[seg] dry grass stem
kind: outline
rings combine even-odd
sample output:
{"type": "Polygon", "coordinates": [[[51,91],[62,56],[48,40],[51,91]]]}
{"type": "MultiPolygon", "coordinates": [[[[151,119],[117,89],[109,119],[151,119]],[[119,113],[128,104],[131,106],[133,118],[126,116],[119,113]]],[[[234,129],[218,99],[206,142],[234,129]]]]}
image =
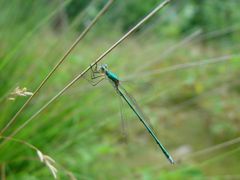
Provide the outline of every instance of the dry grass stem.
{"type": "Polygon", "coordinates": [[[136,73],[138,74],[128,76],[128,78],[124,78],[124,80],[131,80],[133,79],[147,77],[159,74],[164,73],[175,71],[188,68],[199,66],[203,66],[205,65],[219,63],[229,61],[234,58],[239,58],[240,56],[240,54],[234,54],[230,55],[227,55],[219,57],[217,57],[205,60],[202,60],[195,62],[180,64],[176,65],[161,69],[151,70],[153,71],[148,71],[140,73],[136,73]]]}
{"type": "Polygon", "coordinates": [[[0,136],[0,140],[1,139],[7,140],[5,139],[15,142],[20,143],[27,146],[28,147],[36,151],[37,154],[41,162],[45,164],[51,172],[55,179],[57,178],[57,168],[55,166],[56,163],[54,159],[49,156],[42,153],[38,148],[31,144],[25,141],[13,138],[0,136]]]}
{"type": "MultiPolygon", "coordinates": [[[[12,133],[9,137],[13,137],[14,136],[21,130],[30,122],[41,112],[59,97],[76,82],[84,75],[90,70],[90,68],[98,63],[114,49],[128,37],[143,24],[153,16],[161,9],[167,5],[171,0],[166,0],[155,8],[146,16],[138,23],[132,28],[123,36],[114,44],[100,56],[88,67],[81,73],[78,75],[68,84],[58,93],[43,106],[34,114],[26,121],[12,133]]],[[[0,145],[0,148],[1,146],[4,142],[0,145]]]]}
{"type": "Polygon", "coordinates": [[[67,51],[57,64],[55,66],[41,83],[38,87],[33,94],[24,104],[13,117],[1,131],[0,134],[1,135],[5,132],[10,125],[15,122],[16,119],[20,114],[23,111],[33,98],[40,90],[52,75],[56,70],[64,61],[77,45],[85,36],[99,19],[108,9],[112,3],[113,1],[114,0],[109,0],[108,2],[99,13],[86,28],[80,35],[72,45],[67,51]]]}
{"type": "Polygon", "coordinates": [[[47,166],[54,177],[56,180],[57,176],[57,170],[54,166],[55,162],[55,160],[54,160],[49,156],[45,155],[39,150],[37,150],[37,154],[41,162],[45,164],[47,166]]]}
{"type": "MultiPolygon", "coordinates": [[[[181,162],[181,163],[192,157],[202,156],[209,153],[225,148],[235,144],[240,143],[240,137],[237,137],[237,138],[227,141],[224,142],[216,145],[214,145],[210,147],[205,148],[201,150],[196,151],[178,158],[176,158],[176,162],[181,162]]],[[[168,163],[165,163],[160,166],[156,166],[153,168],[152,169],[153,171],[158,170],[167,166],[168,166],[168,163]]]]}
{"type": "Polygon", "coordinates": [[[219,29],[203,34],[201,29],[199,29],[195,31],[191,34],[183,38],[181,41],[174,45],[164,51],[163,52],[160,57],[155,60],[153,60],[137,69],[136,72],[139,72],[144,70],[153,65],[162,61],[167,57],[176,51],[184,46],[191,44],[195,42],[201,41],[205,40],[204,41],[214,38],[218,37],[235,32],[240,30],[240,26],[238,25],[233,25],[233,26],[221,29],[219,29]]]}
{"type": "Polygon", "coordinates": [[[167,47],[166,51],[163,51],[161,54],[160,60],[158,57],[156,60],[152,60],[147,63],[146,62],[144,66],[139,66],[141,67],[137,69],[137,72],[139,72],[143,70],[148,68],[148,67],[152,66],[157,63],[161,60],[165,59],[168,56],[174,52],[181,47],[182,47],[186,44],[190,43],[191,42],[198,37],[199,37],[199,35],[203,32],[201,31],[203,30],[199,29],[195,31],[189,35],[188,35],[181,40],[181,41],[176,44],[172,45],[174,46],[167,47]]]}

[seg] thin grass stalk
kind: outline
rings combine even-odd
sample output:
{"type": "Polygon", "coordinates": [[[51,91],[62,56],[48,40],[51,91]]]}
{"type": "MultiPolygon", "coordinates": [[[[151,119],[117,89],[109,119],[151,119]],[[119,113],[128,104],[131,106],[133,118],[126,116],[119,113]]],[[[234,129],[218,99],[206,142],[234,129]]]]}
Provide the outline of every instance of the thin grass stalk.
{"type": "MultiPolygon", "coordinates": [[[[64,43],[64,39],[59,38],[53,41],[55,42],[50,46],[52,47],[46,50],[42,53],[41,52],[41,56],[38,56],[38,59],[34,59],[37,61],[42,59],[46,59],[46,57],[51,54],[51,53],[61,46],[58,46],[64,43]],[[55,49],[52,49],[53,48],[55,49]]],[[[95,5],[93,4],[99,1],[91,1],[93,2],[89,3],[88,7],[86,7],[83,11],[79,12],[77,16],[81,16],[82,14],[86,15],[86,12],[90,10],[90,6],[93,5],[95,5]]],[[[76,20],[72,20],[74,21],[70,23],[69,25],[68,23],[68,30],[70,30],[76,28],[76,22],[74,26],[74,22],[76,20]]],[[[31,77],[30,73],[31,74],[32,73],[30,70],[29,77],[31,77]]],[[[16,85],[12,86],[15,87],[16,87],[16,85]]],[[[1,98],[0,101],[1,103],[1,98]]],[[[28,78],[27,80],[29,80],[28,78]]],[[[40,101],[39,103],[41,103],[40,101]]]]}
{"type": "MultiPolygon", "coordinates": [[[[239,151],[240,151],[240,147],[238,147],[232,150],[226,151],[228,152],[221,153],[218,155],[214,155],[210,158],[199,163],[198,164],[196,163],[192,165],[191,168],[202,167],[207,165],[213,162],[215,162],[219,160],[220,159],[225,159],[226,161],[226,157],[231,155],[239,151]]],[[[179,171],[183,171],[190,168],[190,167],[185,167],[187,168],[183,168],[179,171]]]]}
{"type": "MultiPolygon", "coordinates": [[[[203,155],[211,153],[233,145],[239,143],[240,143],[240,137],[238,137],[233,139],[232,139],[221,143],[216,145],[215,145],[205,148],[198,150],[189,154],[184,155],[180,158],[176,158],[176,162],[182,162],[187,161],[185,160],[193,157],[203,156],[203,155]]],[[[160,166],[156,166],[152,168],[151,167],[151,171],[158,171],[163,168],[168,166],[170,164],[166,163],[164,163],[160,166]]]]}
{"type": "Polygon", "coordinates": [[[164,51],[163,50],[163,54],[161,54],[160,58],[159,58],[148,63],[136,70],[136,72],[138,72],[148,68],[148,67],[152,66],[158,62],[162,61],[165,59],[174,52],[180,48],[181,48],[184,46],[201,41],[204,41],[218,37],[220,37],[234,32],[239,31],[240,27],[239,25],[233,25],[233,26],[221,29],[219,29],[209,32],[202,34],[202,30],[200,29],[185,37],[179,42],[176,44],[175,44],[169,48],[164,51]]]}
{"type": "Polygon", "coordinates": [[[148,77],[159,74],[170,72],[183,69],[199,66],[204,66],[206,65],[219,63],[229,61],[233,58],[239,58],[240,56],[240,54],[230,54],[232,55],[227,55],[219,57],[209,59],[205,60],[201,60],[197,62],[186,63],[182,64],[175,65],[162,69],[153,70],[140,73],[139,73],[135,75],[131,75],[127,77],[129,78],[124,78],[124,80],[130,80],[138,78],[148,77]]]}
{"type": "MultiPolygon", "coordinates": [[[[193,101],[201,97],[206,96],[206,95],[211,93],[211,94],[216,92],[217,90],[221,89],[227,85],[223,86],[222,86],[212,89],[197,96],[192,99],[189,100],[185,102],[183,102],[180,104],[175,105],[174,108],[174,112],[181,107],[182,107],[183,104],[185,108],[185,105],[188,105],[193,101]]],[[[211,60],[204,60],[199,62],[197,62],[201,64],[209,61],[210,64],[211,62],[211,60]]],[[[235,83],[239,82],[239,80],[237,81],[231,82],[231,83],[230,85],[229,83],[227,87],[233,84],[237,84],[235,83]]],[[[105,125],[105,121],[104,124],[102,121],[101,125],[98,125],[97,123],[96,127],[98,127],[98,128],[102,126],[103,125],[105,125]]],[[[218,60],[218,58],[215,59],[212,59],[214,63],[215,63],[219,62],[215,60],[218,60]]],[[[150,102],[150,100],[148,100],[144,103],[149,102],[150,102]]],[[[190,65],[193,63],[186,63],[190,65]]],[[[220,60],[223,60],[222,59],[222,57],[220,57],[220,60]]],[[[234,55],[229,55],[232,56],[236,56],[234,55]]],[[[169,90],[170,89],[166,90],[169,91],[169,90]]],[[[200,64],[195,64],[198,65],[200,64]]],[[[161,95],[156,95],[159,96],[161,95]]],[[[225,59],[224,57],[223,59],[225,59]]],[[[222,61],[220,61],[221,63],[222,61]]],[[[190,67],[192,67],[191,65],[190,67]]],[[[228,80],[227,82],[229,82],[228,80]]],[[[93,129],[95,129],[94,127],[93,129]]],[[[178,68],[178,65],[177,66],[178,68]]],[[[162,95],[162,92],[161,93],[162,95]]]]}
{"type": "Polygon", "coordinates": [[[233,139],[232,139],[228,141],[226,141],[222,143],[206,148],[200,150],[193,153],[189,154],[184,157],[184,159],[187,158],[198,156],[211,153],[212,152],[222,149],[235,144],[240,143],[240,137],[238,137],[233,139]]]}
{"type": "MultiPolygon", "coordinates": [[[[239,151],[240,151],[240,147],[238,147],[232,150],[230,150],[224,153],[222,153],[219,155],[213,155],[212,157],[197,164],[198,163],[192,164],[189,168],[189,166],[181,168],[182,169],[176,169],[171,172],[167,172],[170,174],[178,173],[183,172],[189,170],[193,168],[202,167],[218,160],[231,155],[239,151]]],[[[158,167],[155,169],[154,167],[153,171],[159,171],[160,168],[158,167]]],[[[204,176],[204,179],[210,179],[205,177],[207,176],[204,176]]],[[[163,167],[164,167],[164,165],[160,166],[163,167]]],[[[203,177],[199,178],[202,179],[203,179],[203,177]]],[[[229,179],[228,177],[227,179],[229,179]]],[[[231,177],[230,179],[232,179],[231,177]]],[[[165,165],[166,167],[166,164],[165,165]]]]}
{"type": "Polygon", "coordinates": [[[82,21],[84,16],[88,15],[87,14],[87,12],[89,12],[92,7],[96,7],[100,0],[94,0],[96,1],[91,1],[86,8],[77,15],[71,23],[70,28],[77,28],[78,24],[79,25],[78,23],[82,21]]]}
{"type": "Polygon", "coordinates": [[[57,178],[57,170],[54,165],[55,164],[56,164],[55,160],[54,160],[49,156],[42,153],[38,148],[31,144],[27,142],[22,140],[9,137],[0,136],[0,139],[4,139],[5,141],[5,139],[15,142],[22,144],[26,146],[31,149],[35,150],[38,156],[40,161],[43,163],[45,163],[46,167],[48,167],[55,179],[57,178]]]}
{"type": "MultiPolygon", "coordinates": [[[[189,105],[190,104],[194,101],[197,101],[195,100],[202,98],[200,99],[204,98],[208,97],[208,96],[216,93],[229,88],[234,85],[236,85],[240,83],[240,81],[239,79],[232,81],[230,76],[227,76],[229,77],[225,79],[227,80],[221,81],[217,81],[216,85],[217,84],[221,84],[221,85],[215,88],[212,88],[208,90],[203,92],[204,93],[199,94],[196,96],[194,96],[194,97],[184,101],[178,104],[174,105],[172,109],[173,109],[173,113],[174,112],[189,105]]],[[[222,78],[224,78],[227,74],[228,73],[224,74],[222,78]]]]}
{"type": "MultiPolygon", "coordinates": [[[[22,144],[33,150],[37,152],[38,156],[39,154],[38,155],[39,151],[41,153],[41,151],[35,146],[25,141],[18,139],[7,137],[0,136],[0,139],[7,139],[14,142],[22,144]]],[[[62,165],[54,161],[54,163],[60,167],[60,168],[64,170],[67,175],[72,179],[76,179],[72,172],[67,169],[62,165]]],[[[1,167],[1,179],[4,180],[5,174],[2,173],[5,172],[5,165],[4,163],[1,167]]],[[[49,158],[53,160],[51,157],[47,156],[49,158]]],[[[38,159],[39,161],[40,156],[38,159]]],[[[43,155],[44,155],[46,154],[41,154],[43,155]]]]}
{"type": "MultiPolygon", "coordinates": [[[[149,19],[153,16],[161,9],[167,5],[172,0],[166,0],[160,4],[155,8],[146,16],[138,23],[123,36],[114,44],[98,58],[89,66],[81,73],[78,75],[67,85],[57,94],[41,108],[32,116],[26,121],[9,136],[9,137],[13,137],[14,136],[21,130],[30,122],[41,112],[59,97],[76,82],[91,69],[91,67],[97,64],[115,48],[121,43],[128,37],[143,24],[149,19]]],[[[4,141],[0,146],[4,144],[4,141]]]]}
{"type": "Polygon", "coordinates": [[[7,124],[1,131],[0,134],[1,135],[6,131],[11,124],[15,122],[16,119],[20,114],[37,94],[44,85],[56,70],[64,61],[77,45],[86,35],[90,30],[96,23],[103,14],[108,10],[110,6],[113,2],[115,0],[109,0],[107,3],[99,13],[86,28],[80,35],[60,60],[50,72],[41,83],[30,98],[27,100],[19,110],[7,124]]]}
{"type": "MultiPolygon", "coordinates": [[[[164,59],[170,55],[178,49],[191,42],[198,37],[199,37],[202,32],[202,31],[203,30],[199,29],[195,31],[189,35],[188,35],[185,37],[179,42],[169,47],[167,47],[166,51],[163,51],[160,57],[160,59],[164,59]]],[[[145,65],[143,66],[139,66],[141,67],[137,69],[136,72],[139,72],[155,64],[159,61],[159,58],[157,58],[157,59],[149,61],[149,63],[145,63],[145,65]]]]}

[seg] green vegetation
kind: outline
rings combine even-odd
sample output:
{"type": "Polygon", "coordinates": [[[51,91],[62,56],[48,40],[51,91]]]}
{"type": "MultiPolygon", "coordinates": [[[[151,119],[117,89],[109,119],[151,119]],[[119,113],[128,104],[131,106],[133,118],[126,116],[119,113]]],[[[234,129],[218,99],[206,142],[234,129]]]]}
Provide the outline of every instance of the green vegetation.
{"type": "MultiPolygon", "coordinates": [[[[122,109],[126,123],[127,139],[122,133],[120,109],[121,104],[112,87],[107,81],[94,88],[84,79],[89,78],[89,73],[37,116],[11,140],[0,138],[0,179],[21,180],[49,179],[53,178],[47,162],[51,162],[58,170],[57,176],[61,179],[118,179],[214,179],[239,178],[239,157],[240,115],[240,92],[239,77],[240,59],[239,46],[240,16],[238,0],[221,1],[217,0],[184,0],[173,2],[162,10],[105,58],[101,63],[107,63],[110,69],[123,79],[124,86],[134,96],[153,126],[159,138],[177,161],[176,165],[170,165],[166,159],[140,122],[126,105],[122,109]],[[53,163],[44,155],[48,155],[57,162],[53,163]],[[39,156],[35,148],[41,151],[39,156]],[[44,159],[40,162],[41,155],[44,159]]],[[[103,0],[93,1],[82,0],[52,1],[24,1],[14,0],[8,1],[0,0],[0,131],[4,128],[9,121],[22,106],[50,71],[89,23],[97,14],[107,1],[103,0]]],[[[5,138],[16,130],[90,64],[157,5],[159,1],[130,0],[132,1],[116,1],[51,77],[11,126],[2,134],[5,138]]]]}

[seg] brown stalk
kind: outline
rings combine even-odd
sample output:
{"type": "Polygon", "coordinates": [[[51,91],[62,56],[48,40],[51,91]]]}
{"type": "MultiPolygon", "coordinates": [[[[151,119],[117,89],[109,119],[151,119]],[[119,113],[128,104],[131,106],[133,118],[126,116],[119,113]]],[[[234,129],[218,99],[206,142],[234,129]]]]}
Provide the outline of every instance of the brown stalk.
{"type": "MultiPolygon", "coordinates": [[[[149,19],[153,16],[161,9],[167,5],[171,0],[166,0],[160,4],[155,8],[146,16],[132,28],[123,36],[114,44],[100,56],[89,66],[81,73],[78,75],[67,85],[57,94],[43,106],[34,114],[26,121],[12,133],[7,137],[13,138],[12,137],[14,136],[21,130],[30,122],[41,112],[49,105],[59,97],[68,89],[85,74],[89,71],[91,67],[95,65],[99,62],[106,56],[115,48],[122,42],[137,29],[149,19]]],[[[7,140],[5,142],[4,140],[0,146],[1,147],[7,140]]]]}
{"type": "Polygon", "coordinates": [[[77,45],[85,36],[96,23],[99,19],[108,9],[113,2],[115,0],[109,0],[108,2],[98,14],[87,27],[79,36],[76,40],[63,56],[60,60],[49,73],[41,83],[30,98],[26,101],[23,105],[13,117],[1,131],[0,134],[1,136],[8,128],[8,127],[16,121],[16,119],[20,114],[27,106],[31,101],[37,94],[44,85],[56,70],[64,61],[77,45]]]}

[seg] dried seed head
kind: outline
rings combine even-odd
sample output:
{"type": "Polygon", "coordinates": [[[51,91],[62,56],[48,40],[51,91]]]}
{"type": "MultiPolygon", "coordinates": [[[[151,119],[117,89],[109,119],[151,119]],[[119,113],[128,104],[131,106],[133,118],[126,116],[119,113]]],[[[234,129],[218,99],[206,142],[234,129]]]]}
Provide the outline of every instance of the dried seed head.
{"type": "Polygon", "coordinates": [[[16,87],[14,91],[11,93],[9,98],[7,99],[14,101],[15,100],[17,96],[31,96],[34,94],[31,92],[26,90],[28,89],[26,87],[20,88],[21,87],[16,87]]]}
{"type": "Polygon", "coordinates": [[[55,179],[57,178],[57,170],[54,166],[55,160],[50,157],[51,156],[44,155],[41,151],[37,150],[37,154],[41,162],[43,163],[48,167],[55,179]]]}

